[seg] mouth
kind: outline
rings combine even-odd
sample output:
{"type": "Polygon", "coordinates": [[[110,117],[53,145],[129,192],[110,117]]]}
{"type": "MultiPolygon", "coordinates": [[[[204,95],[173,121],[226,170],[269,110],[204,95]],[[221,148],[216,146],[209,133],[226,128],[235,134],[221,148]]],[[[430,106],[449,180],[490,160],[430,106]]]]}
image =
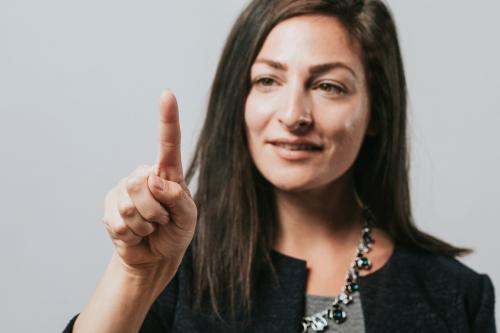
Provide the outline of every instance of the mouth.
{"type": "Polygon", "coordinates": [[[287,143],[275,142],[271,142],[271,144],[277,147],[288,150],[293,151],[321,151],[322,147],[317,145],[311,144],[295,144],[287,143]]]}
{"type": "Polygon", "coordinates": [[[295,143],[279,141],[272,141],[268,142],[273,148],[273,150],[281,159],[289,161],[302,161],[317,157],[323,149],[323,146],[318,145],[311,142],[303,142],[306,140],[302,140],[302,142],[295,142],[295,143]]]}

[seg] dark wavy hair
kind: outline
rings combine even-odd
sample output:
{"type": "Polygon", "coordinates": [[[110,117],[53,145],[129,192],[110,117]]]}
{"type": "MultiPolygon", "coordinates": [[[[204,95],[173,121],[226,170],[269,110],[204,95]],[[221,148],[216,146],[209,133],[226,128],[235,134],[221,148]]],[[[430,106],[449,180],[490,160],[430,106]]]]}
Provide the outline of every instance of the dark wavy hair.
{"type": "Polygon", "coordinates": [[[279,22],[298,15],[327,15],[339,20],[351,37],[360,47],[370,98],[371,110],[377,129],[376,136],[366,136],[358,156],[353,166],[355,187],[360,198],[375,214],[378,227],[387,232],[396,244],[430,252],[454,256],[468,253],[468,249],[455,247],[417,229],[413,221],[410,201],[407,132],[407,88],[395,23],[387,6],[378,0],[252,0],[238,17],[229,35],[221,56],[211,90],[206,117],[186,178],[188,183],[197,176],[197,187],[194,198],[198,208],[199,221],[192,245],[192,258],[193,262],[192,287],[194,305],[200,309],[207,306],[219,316],[240,313],[251,315],[257,278],[263,269],[273,269],[270,255],[277,232],[277,215],[272,185],[256,170],[247,145],[244,118],[244,106],[251,87],[250,69],[269,32],[279,22]]]}

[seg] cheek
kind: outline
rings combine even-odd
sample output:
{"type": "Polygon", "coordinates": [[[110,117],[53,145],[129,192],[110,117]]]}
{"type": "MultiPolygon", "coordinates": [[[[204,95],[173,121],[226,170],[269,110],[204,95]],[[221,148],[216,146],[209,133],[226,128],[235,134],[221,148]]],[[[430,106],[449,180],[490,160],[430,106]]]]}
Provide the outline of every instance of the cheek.
{"type": "Polygon", "coordinates": [[[337,162],[344,161],[350,161],[356,157],[364,137],[367,126],[368,118],[368,110],[365,103],[361,103],[355,107],[351,107],[343,109],[339,108],[334,112],[326,114],[317,125],[321,127],[320,132],[327,136],[326,140],[330,145],[330,154],[335,155],[333,159],[337,162]]]}
{"type": "Polygon", "coordinates": [[[365,122],[363,115],[351,112],[353,110],[348,110],[342,111],[338,110],[324,117],[317,123],[320,132],[335,142],[337,138],[343,140],[359,136],[363,131],[365,122]]]}
{"type": "Polygon", "coordinates": [[[265,129],[271,118],[271,110],[268,106],[263,104],[256,96],[250,93],[245,103],[244,117],[247,134],[248,141],[251,146],[252,142],[262,135],[265,129]]]}

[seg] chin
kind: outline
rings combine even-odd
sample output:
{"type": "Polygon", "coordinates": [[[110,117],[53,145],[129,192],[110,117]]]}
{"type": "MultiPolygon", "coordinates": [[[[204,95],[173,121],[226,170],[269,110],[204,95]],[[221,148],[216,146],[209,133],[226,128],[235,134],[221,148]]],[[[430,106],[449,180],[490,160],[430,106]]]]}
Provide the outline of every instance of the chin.
{"type": "Polygon", "coordinates": [[[299,192],[312,189],[321,185],[317,184],[317,180],[311,179],[311,178],[298,175],[286,174],[283,173],[279,175],[274,174],[272,175],[263,175],[275,189],[288,192],[299,192]]]}

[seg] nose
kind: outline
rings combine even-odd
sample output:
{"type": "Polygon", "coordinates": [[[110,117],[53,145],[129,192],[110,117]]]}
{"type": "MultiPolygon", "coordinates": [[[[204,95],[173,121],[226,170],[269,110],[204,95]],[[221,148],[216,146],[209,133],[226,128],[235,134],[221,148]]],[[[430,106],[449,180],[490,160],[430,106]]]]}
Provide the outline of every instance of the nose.
{"type": "Polygon", "coordinates": [[[306,132],[313,126],[313,120],[311,111],[309,105],[308,96],[301,87],[297,86],[298,87],[290,87],[290,88],[286,97],[287,100],[278,116],[278,120],[282,126],[288,130],[297,134],[306,132]]]}

